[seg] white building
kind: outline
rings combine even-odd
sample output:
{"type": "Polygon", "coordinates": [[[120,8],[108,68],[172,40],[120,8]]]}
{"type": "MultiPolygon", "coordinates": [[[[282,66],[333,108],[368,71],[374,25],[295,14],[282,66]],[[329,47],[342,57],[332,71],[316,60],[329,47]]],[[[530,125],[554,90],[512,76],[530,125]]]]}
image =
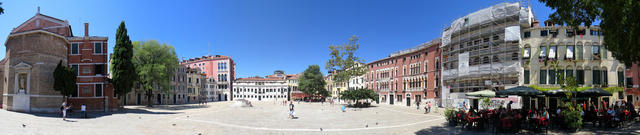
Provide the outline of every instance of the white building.
{"type": "Polygon", "coordinates": [[[288,88],[289,86],[285,79],[281,78],[270,78],[252,77],[250,78],[239,78],[233,82],[233,100],[244,99],[251,101],[273,101],[275,100],[280,101],[288,99],[288,88]]]}
{"type": "Polygon", "coordinates": [[[217,89],[217,83],[214,78],[211,77],[206,79],[205,90],[206,91],[204,94],[207,102],[215,101],[221,101],[218,95],[222,93],[221,91],[217,89]]]}

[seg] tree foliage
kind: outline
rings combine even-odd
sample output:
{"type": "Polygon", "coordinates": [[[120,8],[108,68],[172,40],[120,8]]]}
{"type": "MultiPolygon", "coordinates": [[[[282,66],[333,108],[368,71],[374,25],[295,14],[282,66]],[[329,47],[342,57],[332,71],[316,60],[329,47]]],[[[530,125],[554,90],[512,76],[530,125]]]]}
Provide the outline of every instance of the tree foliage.
{"type": "Polygon", "coordinates": [[[627,65],[629,65],[640,60],[640,47],[640,33],[640,1],[634,0],[539,0],[540,2],[544,2],[548,7],[557,10],[548,17],[554,22],[561,25],[566,24],[570,26],[577,27],[582,24],[589,26],[597,21],[601,21],[600,24],[604,38],[604,42],[603,44],[607,50],[611,51],[614,57],[627,65]]]}
{"type": "Polygon", "coordinates": [[[138,78],[138,82],[141,84],[143,89],[147,91],[148,106],[152,106],[151,97],[152,92],[155,86],[161,91],[167,92],[170,87],[169,81],[178,65],[178,60],[175,51],[173,47],[165,43],[161,44],[155,40],[143,42],[139,41],[133,42],[134,50],[133,60],[138,78]]]}
{"type": "Polygon", "coordinates": [[[363,75],[367,72],[367,68],[363,65],[359,65],[359,63],[363,63],[365,62],[354,54],[359,48],[359,44],[357,43],[358,37],[354,35],[350,38],[348,43],[340,45],[333,45],[329,46],[330,51],[330,59],[326,63],[325,68],[329,71],[334,71],[333,80],[337,83],[344,83],[349,81],[349,79],[355,77],[363,75]]]}
{"type": "Polygon", "coordinates": [[[73,92],[77,90],[77,86],[76,84],[77,78],[75,74],[73,69],[70,68],[63,65],[62,60],[60,60],[58,64],[54,70],[53,76],[54,78],[54,91],[58,91],[62,94],[65,99],[73,94],[73,92]]]}
{"type": "MultiPolygon", "coordinates": [[[[4,14],[4,10],[1,6],[0,8],[0,15],[3,14],[4,14]]],[[[0,2],[0,7],[2,4],[2,2],[0,2]]]]}
{"type": "Polygon", "coordinates": [[[128,36],[124,21],[122,21],[119,26],[116,33],[116,44],[114,48],[113,56],[111,58],[111,69],[112,81],[116,94],[120,97],[130,92],[132,88],[134,82],[137,78],[136,74],[135,67],[132,61],[133,53],[133,46],[131,41],[128,36]]]}
{"type": "Polygon", "coordinates": [[[377,101],[378,99],[378,94],[373,91],[374,90],[368,89],[358,89],[354,90],[350,90],[342,91],[340,94],[341,98],[343,99],[355,101],[370,99],[377,101]]]}
{"type": "Polygon", "coordinates": [[[325,89],[326,82],[324,81],[322,73],[320,71],[320,67],[317,65],[310,65],[302,74],[299,79],[299,89],[304,93],[312,97],[326,97],[330,96],[330,95],[329,91],[325,89]]]}

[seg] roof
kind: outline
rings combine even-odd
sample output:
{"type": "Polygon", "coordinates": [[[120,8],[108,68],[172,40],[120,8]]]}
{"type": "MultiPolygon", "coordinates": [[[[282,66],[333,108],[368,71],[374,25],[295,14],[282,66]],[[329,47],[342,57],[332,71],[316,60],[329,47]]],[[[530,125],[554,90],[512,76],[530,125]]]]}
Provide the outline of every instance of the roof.
{"type": "Polygon", "coordinates": [[[38,11],[38,13],[26,21],[21,24],[17,27],[12,30],[11,33],[18,33],[20,29],[28,24],[28,22],[32,22],[30,21],[37,19],[35,18],[40,18],[65,26],[65,25],[69,27],[69,30],[71,27],[67,21],[52,17],[47,15],[41,14],[38,11]]]}
{"type": "Polygon", "coordinates": [[[228,56],[218,55],[213,56],[209,55],[211,56],[204,56],[192,58],[187,59],[189,60],[184,60],[180,62],[183,63],[198,62],[202,61],[209,60],[219,60],[226,59],[230,59],[232,58],[228,56]]]}
{"type": "Polygon", "coordinates": [[[286,79],[298,79],[300,75],[301,74],[287,74],[286,77],[286,79]]]}
{"type": "Polygon", "coordinates": [[[367,65],[371,64],[385,60],[389,59],[406,54],[407,54],[423,50],[424,49],[426,49],[434,45],[437,45],[441,43],[441,38],[438,37],[430,41],[423,43],[420,44],[412,48],[401,50],[390,54],[388,57],[377,60],[366,64],[367,65]]]}

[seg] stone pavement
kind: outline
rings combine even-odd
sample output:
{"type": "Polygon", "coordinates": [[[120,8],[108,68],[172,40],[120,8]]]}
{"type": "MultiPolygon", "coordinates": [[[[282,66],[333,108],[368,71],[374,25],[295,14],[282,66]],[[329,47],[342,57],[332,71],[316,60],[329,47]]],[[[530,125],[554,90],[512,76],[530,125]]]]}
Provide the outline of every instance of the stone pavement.
{"type": "MultiPolygon", "coordinates": [[[[374,107],[359,109],[350,108],[345,112],[340,112],[340,105],[334,105],[315,103],[295,103],[296,119],[287,119],[288,107],[274,102],[253,102],[254,107],[234,107],[234,102],[217,102],[206,105],[166,105],[149,108],[141,106],[126,106],[124,110],[116,113],[90,113],[91,119],[79,119],[77,112],[67,121],[63,121],[58,114],[30,114],[0,110],[0,134],[125,134],[129,135],[142,134],[182,135],[209,134],[278,134],[343,134],[347,135],[360,134],[401,135],[424,134],[490,134],[492,133],[464,130],[459,128],[447,126],[442,114],[443,108],[428,114],[423,114],[424,110],[418,110],[414,107],[398,106],[379,104],[374,107]]],[[[584,130],[576,134],[640,134],[640,126],[636,124],[624,129],[618,130],[584,130]]],[[[552,134],[566,134],[552,132],[552,134]]]]}
{"type": "Polygon", "coordinates": [[[113,113],[90,113],[91,119],[79,119],[76,113],[67,121],[63,121],[58,114],[30,114],[0,110],[0,133],[5,134],[182,134],[291,134],[414,134],[421,129],[443,123],[444,119],[440,113],[422,114],[423,110],[418,111],[413,107],[378,105],[374,107],[359,109],[348,108],[347,112],[340,112],[340,105],[334,105],[315,103],[295,103],[296,115],[297,119],[287,119],[288,108],[274,102],[253,102],[254,107],[233,107],[234,102],[214,102],[205,106],[195,105],[180,105],[158,106],[151,108],[140,106],[127,106],[124,111],[113,113]]]}

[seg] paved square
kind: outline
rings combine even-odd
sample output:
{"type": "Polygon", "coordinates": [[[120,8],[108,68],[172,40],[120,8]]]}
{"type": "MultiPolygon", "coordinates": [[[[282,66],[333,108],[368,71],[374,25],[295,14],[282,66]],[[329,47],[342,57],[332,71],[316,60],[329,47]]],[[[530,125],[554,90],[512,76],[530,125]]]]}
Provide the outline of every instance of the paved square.
{"type": "MultiPolygon", "coordinates": [[[[396,106],[379,104],[374,107],[359,109],[348,108],[347,112],[340,112],[340,105],[334,105],[315,103],[294,103],[297,119],[287,119],[288,106],[284,106],[279,102],[253,102],[254,107],[237,107],[234,102],[214,102],[205,106],[195,105],[180,105],[158,106],[151,108],[139,106],[127,106],[125,111],[112,114],[91,114],[96,118],[86,119],[72,118],[68,121],[64,121],[56,114],[29,114],[6,111],[0,111],[1,120],[0,129],[3,134],[320,134],[409,134],[424,133],[424,129],[433,126],[441,126],[445,121],[441,114],[442,109],[437,113],[423,114],[423,110],[418,110],[414,107],[396,106]]],[[[446,129],[438,132],[451,132],[446,129]]],[[[71,116],[76,118],[78,113],[71,116]]],[[[429,131],[428,133],[438,133],[429,131]]]]}

